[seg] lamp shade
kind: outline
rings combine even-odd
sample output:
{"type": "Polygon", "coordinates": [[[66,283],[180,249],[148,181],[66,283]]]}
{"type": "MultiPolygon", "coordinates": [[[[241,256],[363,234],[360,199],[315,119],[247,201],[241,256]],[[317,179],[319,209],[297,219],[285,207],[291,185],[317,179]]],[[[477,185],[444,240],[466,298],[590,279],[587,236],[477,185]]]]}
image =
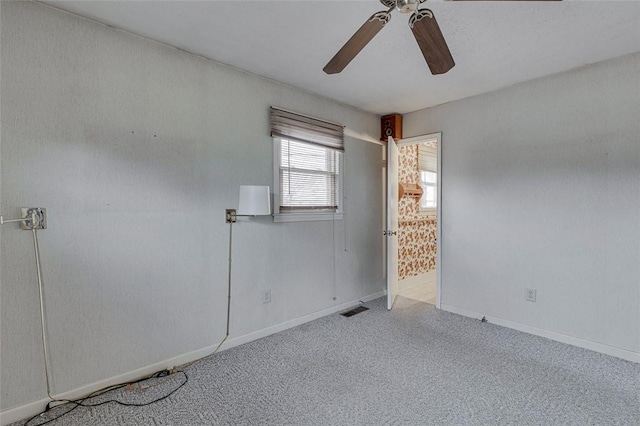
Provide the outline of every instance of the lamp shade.
{"type": "Polygon", "coordinates": [[[270,190],[269,186],[241,185],[240,190],[238,212],[239,215],[271,215],[271,207],[270,190]]]}

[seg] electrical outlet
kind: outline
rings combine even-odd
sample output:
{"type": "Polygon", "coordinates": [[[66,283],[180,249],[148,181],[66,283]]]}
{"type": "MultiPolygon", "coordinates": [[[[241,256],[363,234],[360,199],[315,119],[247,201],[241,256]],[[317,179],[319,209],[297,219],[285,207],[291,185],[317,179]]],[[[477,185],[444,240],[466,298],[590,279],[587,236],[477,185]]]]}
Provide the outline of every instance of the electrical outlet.
{"type": "Polygon", "coordinates": [[[262,302],[263,304],[270,303],[271,301],[271,291],[269,288],[268,290],[264,290],[262,294],[262,302]]]}
{"type": "Polygon", "coordinates": [[[535,289],[527,288],[526,291],[526,299],[527,301],[536,302],[537,290],[535,289]]]}

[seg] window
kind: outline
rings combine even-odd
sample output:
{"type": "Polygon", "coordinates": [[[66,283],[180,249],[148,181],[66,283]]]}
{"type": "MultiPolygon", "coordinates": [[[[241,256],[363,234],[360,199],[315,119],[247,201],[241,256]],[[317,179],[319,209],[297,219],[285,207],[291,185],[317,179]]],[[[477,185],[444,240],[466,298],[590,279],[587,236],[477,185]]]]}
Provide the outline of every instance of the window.
{"type": "Polygon", "coordinates": [[[275,221],[328,220],[340,218],[341,206],[341,180],[343,141],[343,127],[335,124],[278,109],[271,107],[271,134],[274,139],[274,167],[275,221]]]}
{"type": "Polygon", "coordinates": [[[420,172],[420,184],[423,189],[423,194],[420,200],[419,209],[422,214],[435,215],[437,207],[437,148],[428,143],[421,143],[418,149],[418,160],[420,172]]]}
{"type": "Polygon", "coordinates": [[[336,211],[338,207],[339,153],[338,151],[321,146],[283,139],[280,139],[280,165],[279,169],[280,193],[280,210],[323,210],[336,211]]]}
{"type": "Polygon", "coordinates": [[[420,200],[420,210],[434,209],[438,206],[436,205],[437,197],[437,173],[430,172],[426,171],[420,171],[420,176],[421,180],[420,184],[423,189],[423,194],[420,200]]]}

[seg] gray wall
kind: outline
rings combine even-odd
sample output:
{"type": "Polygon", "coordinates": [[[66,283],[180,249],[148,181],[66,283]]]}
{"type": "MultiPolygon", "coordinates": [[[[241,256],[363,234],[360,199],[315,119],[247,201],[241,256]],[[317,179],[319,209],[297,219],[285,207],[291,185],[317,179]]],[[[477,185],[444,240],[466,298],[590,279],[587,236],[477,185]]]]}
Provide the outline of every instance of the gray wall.
{"type": "Polygon", "coordinates": [[[404,115],[404,133],[406,137],[442,131],[442,302],[447,309],[464,310],[633,352],[640,352],[640,53],[566,73],[548,77],[496,92],[404,115]],[[537,303],[525,302],[525,288],[537,288],[537,303]]]}
{"type": "MultiPolygon", "coordinates": [[[[378,117],[275,82],[264,79],[34,3],[2,1],[1,160],[1,214],[14,218],[19,206],[40,206],[48,208],[48,229],[39,233],[55,393],[64,392],[220,342],[225,330],[229,226],[224,223],[224,208],[237,207],[239,184],[272,184],[272,143],[269,136],[268,107],[274,105],[345,124],[350,134],[378,135],[378,117]]],[[[381,235],[381,146],[348,137],[346,141],[346,217],[344,221],[275,224],[268,218],[246,219],[234,226],[234,269],[231,335],[240,336],[383,290],[381,235]],[[273,301],[263,306],[260,293],[270,287],[273,301]]],[[[37,288],[31,234],[9,225],[1,226],[1,410],[45,398],[37,288]]]]}

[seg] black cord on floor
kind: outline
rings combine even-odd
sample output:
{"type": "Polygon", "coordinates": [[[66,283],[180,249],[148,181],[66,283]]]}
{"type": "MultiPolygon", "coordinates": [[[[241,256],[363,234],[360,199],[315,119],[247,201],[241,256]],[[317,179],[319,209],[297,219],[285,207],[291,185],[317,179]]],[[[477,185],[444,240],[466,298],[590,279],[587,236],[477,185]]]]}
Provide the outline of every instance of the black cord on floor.
{"type": "Polygon", "coordinates": [[[79,407],[95,407],[111,403],[115,403],[119,405],[139,407],[146,406],[159,402],[166,399],[172,395],[185,385],[188,381],[188,376],[186,372],[182,370],[174,371],[166,370],[162,370],[149,376],[130,382],[110,386],[94,392],[83,398],[72,400],[56,400],[50,401],[44,411],[35,415],[25,422],[23,426],[39,426],[47,424],[57,420],[67,415],[79,407]],[[142,403],[128,403],[113,399],[108,400],[97,403],[87,403],[86,401],[111,391],[127,387],[155,378],[159,378],[171,376],[180,373],[184,376],[184,381],[177,387],[167,394],[148,402],[142,403]],[[63,406],[73,404],[73,407],[60,415],[41,423],[37,423],[31,424],[32,421],[52,409],[51,404],[57,402],[63,402],[55,408],[63,406]]]}

